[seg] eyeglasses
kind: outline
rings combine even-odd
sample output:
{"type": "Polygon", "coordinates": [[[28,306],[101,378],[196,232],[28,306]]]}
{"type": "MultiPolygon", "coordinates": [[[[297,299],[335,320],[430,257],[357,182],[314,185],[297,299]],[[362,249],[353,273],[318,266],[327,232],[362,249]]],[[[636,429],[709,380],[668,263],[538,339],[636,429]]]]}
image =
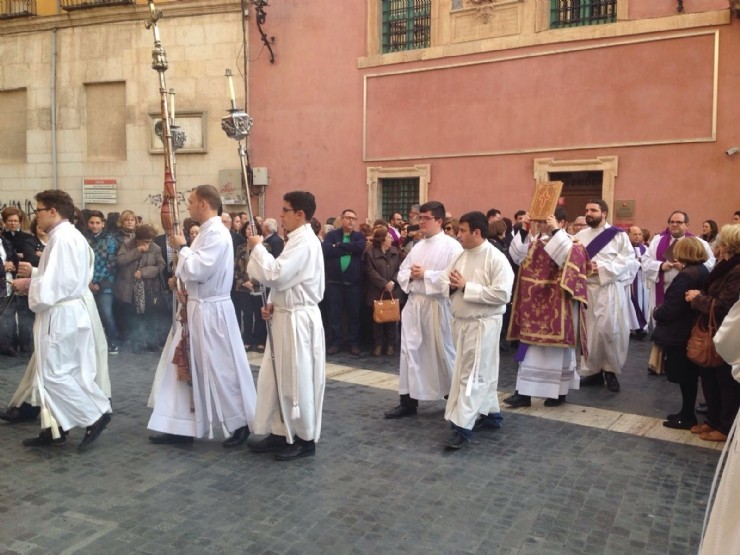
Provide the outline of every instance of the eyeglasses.
{"type": "Polygon", "coordinates": [[[52,209],[51,207],[47,208],[38,208],[38,207],[32,211],[33,214],[37,214],[40,212],[44,211],[48,211],[52,209]]]}
{"type": "Polygon", "coordinates": [[[436,219],[432,216],[420,216],[419,219],[423,221],[432,221],[436,219]]]}
{"type": "Polygon", "coordinates": [[[675,221],[671,220],[667,222],[671,225],[682,225],[686,223],[685,221],[675,221]]]}
{"type": "Polygon", "coordinates": [[[357,219],[357,217],[351,216],[343,216],[343,218],[349,220],[353,220],[353,221],[357,219]]]}
{"type": "Polygon", "coordinates": [[[295,212],[295,209],[283,207],[282,210],[283,213],[287,213],[293,211],[291,212],[295,212]]]}

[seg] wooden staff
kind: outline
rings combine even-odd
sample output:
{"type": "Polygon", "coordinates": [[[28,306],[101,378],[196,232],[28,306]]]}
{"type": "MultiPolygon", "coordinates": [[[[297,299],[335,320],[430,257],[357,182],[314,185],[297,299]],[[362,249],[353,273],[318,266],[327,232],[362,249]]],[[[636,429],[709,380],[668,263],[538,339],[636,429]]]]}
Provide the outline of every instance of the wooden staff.
{"type": "MultiPolygon", "coordinates": [[[[162,225],[168,240],[174,235],[180,234],[180,221],[176,186],[175,163],[175,148],[184,144],[184,133],[174,133],[174,91],[172,91],[173,99],[171,108],[168,102],[169,98],[165,75],[168,65],[166,54],[160,39],[157,22],[163,15],[162,10],[156,9],[153,0],[149,0],[150,18],[145,22],[146,29],[153,29],[154,45],[152,52],[152,68],[157,71],[159,79],[161,118],[159,129],[164,155],[164,185],[160,215],[162,225]]],[[[173,363],[178,367],[178,380],[193,383],[189,360],[189,338],[186,302],[180,302],[180,295],[174,295],[178,306],[176,313],[182,329],[180,342],[176,348],[173,363]]],[[[177,283],[177,293],[184,293],[183,285],[178,278],[177,283]]],[[[177,266],[177,252],[173,249],[173,267],[177,266]]]]}

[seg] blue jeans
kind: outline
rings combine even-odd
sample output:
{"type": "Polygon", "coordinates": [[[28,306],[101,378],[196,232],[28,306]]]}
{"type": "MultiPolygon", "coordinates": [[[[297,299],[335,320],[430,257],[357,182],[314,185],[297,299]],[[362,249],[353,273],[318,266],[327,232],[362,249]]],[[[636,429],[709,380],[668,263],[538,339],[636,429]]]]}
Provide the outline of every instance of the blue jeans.
{"type": "Polygon", "coordinates": [[[94,292],[93,293],[94,297],[99,314],[101,320],[109,343],[115,344],[118,335],[114,317],[113,316],[113,295],[110,289],[94,292]]]}

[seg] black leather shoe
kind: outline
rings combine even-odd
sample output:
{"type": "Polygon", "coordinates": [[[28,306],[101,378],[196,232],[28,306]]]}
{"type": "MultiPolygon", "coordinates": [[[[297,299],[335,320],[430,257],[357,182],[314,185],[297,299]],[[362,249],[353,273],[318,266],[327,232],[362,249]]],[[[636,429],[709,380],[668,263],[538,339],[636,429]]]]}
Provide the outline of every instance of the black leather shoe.
{"type": "Polygon", "coordinates": [[[248,439],[247,444],[248,447],[251,451],[259,453],[278,452],[282,450],[288,445],[285,436],[270,434],[262,440],[255,440],[253,436],[248,439]]]}
{"type": "Polygon", "coordinates": [[[511,396],[507,397],[504,399],[503,400],[504,403],[507,403],[515,398],[519,395],[518,392],[518,390],[515,390],[515,391],[511,396]]]}
{"type": "Polygon", "coordinates": [[[666,420],[677,420],[681,418],[681,414],[679,413],[675,413],[677,414],[669,414],[666,416],[666,420]]]}
{"type": "Polygon", "coordinates": [[[608,390],[612,392],[616,393],[620,391],[620,386],[619,382],[615,373],[609,372],[604,372],[604,374],[608,390]]]}
{"type": "Polygon", "coordinates": [[[554,407],[559,406],[564,403],[566,402],[566,397],[565,395],[561,395],[556,399],[549,398],[544,401],[544,406],[547,407],[554,407]]]}
{"type": "Polygon", "coordinates": [[[689,430],[698,423],[696,419],[677,418],[672,420],[667,420],[663,422],[663,426],[672,429],[689,430]]]}
{"type": "Polygon", "coordinates": [[[53,438],[50,429],[45,429],[41,431],[37,437],[23,439],[22,444],[27,447],[43,447],[63,445],[66,441],[66,432],[65,432],[59,428],[60,438],[53,438]]]}
{"type": "Polygon", "coordinates": [[[387,419],[396,419],[406,417],[413,416],[417,414],[417,407],[410,407],[399,405],[393,409],[384,413],[384,417],[387,419]]]}
{"type": "Polygon", "coordinates": [[[250,433],[248,427],[249,426],[243,426],[235,431],[231,437],[227,439],[222,443],[223,447],[228,448],[235,447],[241,445],[248,438],[250,433]]]}
{"type": "Polygon", "coordinates": [[[78,446],[78,451],[84,450],[97,439],[110,422],[111,418],[110,414],[105,413],[93,424],[87,427],[85,435],[83,439],[78,446]]]}
{"type": "Polygon", "coordinates": [[[149,436],[149,441],[154,444],[190,444],[194,442],[194,438],[190,436],[187,436],[165,433],[149,436]]]}
{"type": "Polygon", "coordinates": [[[444,444],[447,449],[451,449],[458,450],[469,445],[469,441],[463,434],[456,430],[452,430],[449,435],[444,442],[444,444]]]}
{"type": "Polygon", "coordinates": [[[288,461],[315,455],[315,443],[313,440],[307,441],[296,437],[296,441],[292,444],[286,446],[274,455],[274,459],[280,461],[288,461]]]}
{"type": "Polygon", "coordinates": [[[604,371],[599,371],[599,372],[590,376],[585,377],[581,378],[580,382],[580,386],[588,387],[589,386],[599,386],[604,384],[604,371]]]}
{"type": "Polygon", "coordinates": [[[526,395],[522,395],[517,393],[516,395],[504,401],[510,408],[529,407],[531,406],[531,397],[526,395]]]}
{"type": "Polygon", "coordinates": [[[18,407],[10,407],[4,412],[0,411],[0,420],[2,420],[11,423],[18,423],[36,420],[39,411],[33,407],[29,407],[36,410],[25,411],[18,407]]]}

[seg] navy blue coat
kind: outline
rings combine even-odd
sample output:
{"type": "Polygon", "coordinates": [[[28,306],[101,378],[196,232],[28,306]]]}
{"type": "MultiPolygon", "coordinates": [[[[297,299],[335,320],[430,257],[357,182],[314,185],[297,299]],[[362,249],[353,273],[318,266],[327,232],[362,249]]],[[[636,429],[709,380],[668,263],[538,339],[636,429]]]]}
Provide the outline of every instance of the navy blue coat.
{"type": "Polygon", "coordinates": [[[327,233],[322,244],[325,264],[326,283],[360,284],[363,277],[363,266],[362,259],[366,244],[365,236],[357,231],[351,231],[349,243],[343,243],[344,231],[340,228],[327,233]],[[340,259],[345,254],[351,254],[350,263],[346,271],[342,273],[340,259]]]}

